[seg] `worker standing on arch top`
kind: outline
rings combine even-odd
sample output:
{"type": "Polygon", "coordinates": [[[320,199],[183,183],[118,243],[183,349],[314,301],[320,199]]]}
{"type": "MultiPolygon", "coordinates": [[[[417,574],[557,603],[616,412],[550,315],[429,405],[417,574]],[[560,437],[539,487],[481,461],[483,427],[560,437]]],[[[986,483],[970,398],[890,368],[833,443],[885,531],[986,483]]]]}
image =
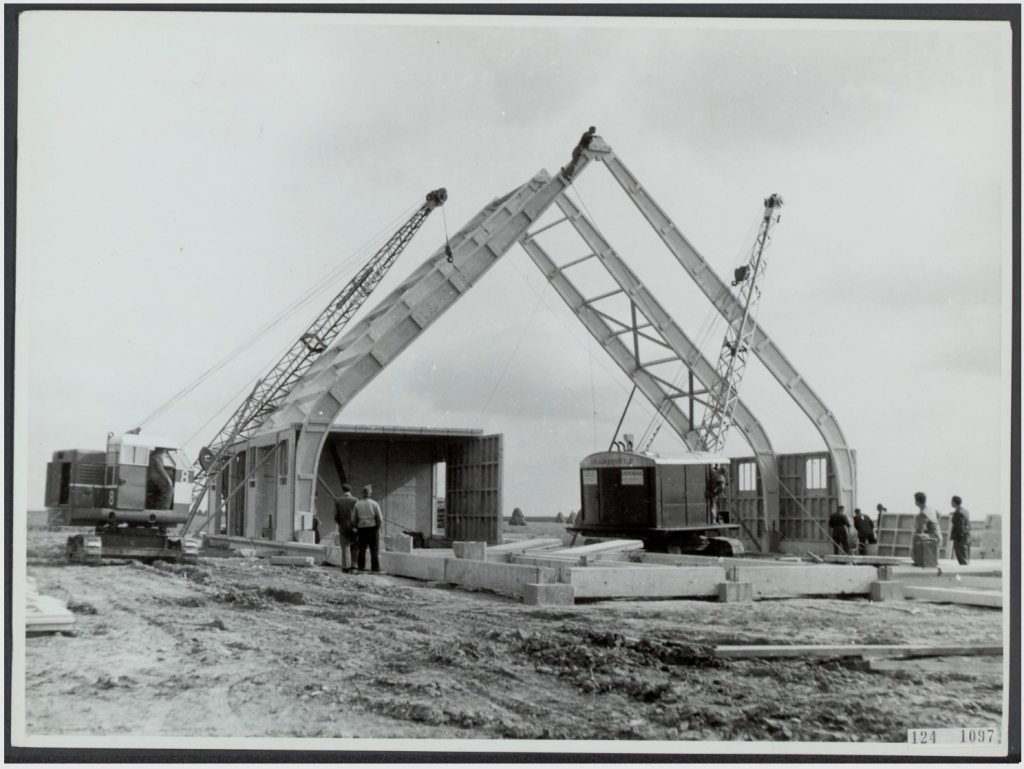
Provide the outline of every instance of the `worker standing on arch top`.
{"type": "Polygon", "coordinates": [[[378,504],[371,498],[372,486],[368,485],[362,489],[362,498],[358,500],[354,508],[357,530],[358,552],[357,567],[359,571],[365,571],[366,551],[369,547],[371,558],[371,571],[380,572],[379,551],[379,531],[383,521],[382,513],[378,504]]]}
{"type": "Polygon", "coordinates": [[[596,127],[591,126],[587,132],[583,134],[577,146],[573,149],[571,162],[562,170],[570,180],[575,173],[578,163],[583,151],[589,148],[591,141],[596,134],[596,127]]]}

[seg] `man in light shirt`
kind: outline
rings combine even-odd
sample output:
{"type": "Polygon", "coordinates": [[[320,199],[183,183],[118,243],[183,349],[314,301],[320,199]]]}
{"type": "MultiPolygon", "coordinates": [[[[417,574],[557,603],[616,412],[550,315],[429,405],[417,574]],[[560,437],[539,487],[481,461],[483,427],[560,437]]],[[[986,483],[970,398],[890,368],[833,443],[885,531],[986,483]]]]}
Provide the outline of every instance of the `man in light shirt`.
{"type": "Polygon", "coordinates": [[[359,571],[365,571],[366,551],[369,547],[371,559],[371,571],[380,572],[379,551],[379,530],[383,521],[381,509],[377,503],[371,498],[372,487],[368,485],[362,489],[362,497],[354,506],[354,516],[356,521],[358,549],[357,567],[359,571]]]}

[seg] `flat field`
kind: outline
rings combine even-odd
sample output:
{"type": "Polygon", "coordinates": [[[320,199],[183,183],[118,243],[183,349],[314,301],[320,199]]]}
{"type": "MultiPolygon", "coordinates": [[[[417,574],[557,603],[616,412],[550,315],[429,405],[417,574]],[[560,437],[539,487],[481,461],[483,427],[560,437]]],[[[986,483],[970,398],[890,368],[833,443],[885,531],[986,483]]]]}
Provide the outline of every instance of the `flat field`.
{"type": "MultiPolygon", "coordinates": [[[[31,735],[243,736],[416,738],[839,741],[905,742],[908,727],[998,726],[1003,687],[1001,658],[953,658],[901,662],[882,672],[869,672],[835,660],[799,659],[717,661],[707,651],[714,643],[815,644],[840,643],[999,644],[1002,612],[990,609],[899,601],[872,604],[865,600],[785,600],[722,604],[703,601],[606,601],[554,608],[529,607],[509,599],[382,575],[345,575],[333,567],[289,568],[212,551],[195,566],[107,562],[98,566],[68,565],[62,556],[67,532],[29,530],[28,563],[42,593],[65,599],[77,618],[72,633],[27,639],[26,717],[31,735]]],[[[550,534],[544,523],[532,533],[550,534]]]]}

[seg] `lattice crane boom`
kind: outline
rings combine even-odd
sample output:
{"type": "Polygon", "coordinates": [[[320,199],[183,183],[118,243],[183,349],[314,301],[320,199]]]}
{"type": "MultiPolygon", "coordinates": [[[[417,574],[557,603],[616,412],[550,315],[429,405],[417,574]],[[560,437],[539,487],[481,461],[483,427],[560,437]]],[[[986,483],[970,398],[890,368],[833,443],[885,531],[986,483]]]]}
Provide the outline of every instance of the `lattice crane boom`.
{"type": "Polygon", "coordinates": [[[189,517],[180,531],[184,534],[195,517],[212,481],[223,471],[230,459],[228,450],[237,442],[251,437],[262,424],[265,418],[274,412],[291,390],[338,335],[376,288],[434,209],[443,205],[447,198],[446,189],[440,188],[429,193],[424,203],[367,262],[335,297],[269,372],[257,382],[250,394],[239,406],[199,456],[199,464],[195,471],[189,517]]]}
{"type": "Polygon", "coordinates": [[[710,388],[708,403],[699,432],[700,445],[705,451],[720,453],[724,450],[727,435],[739,396],[747,359],[757,326],[756,318],[767,261],[765,256],[771,237],[771,233],[780,216],[779,211],[783,203],[781,196],[773,194],[764,201],[765,209],[748,263],[736,269],[732,286],[740,286],[739,297],[740,310],[729,323],[716,368],[718,386],[710,388]]]}

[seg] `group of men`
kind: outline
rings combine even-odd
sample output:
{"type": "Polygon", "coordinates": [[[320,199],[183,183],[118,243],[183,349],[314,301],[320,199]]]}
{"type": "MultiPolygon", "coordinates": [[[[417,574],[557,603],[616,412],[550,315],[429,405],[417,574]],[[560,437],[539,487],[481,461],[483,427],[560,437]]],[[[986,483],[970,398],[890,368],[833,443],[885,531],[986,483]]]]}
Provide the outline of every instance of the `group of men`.
{"type": "Polygon", "coordinates": [[[868,545],[876,544],[875,523],[867,516],[863,515],[859,508],[855,509],[852,527],[844,508],[841,504],[830,517],[828,523],[835,554],[851,554],[855,547],[858,555],[868,555],[868,545]]]}
{"type": "Polygon", "coordinates": [[[366,551],[370,551],[371,572],[380,572],[379,551],[379,532],[383,522],[382,512],[377,502],[371,498],[372,488],[369,484],[362,489],[362,498],[357,500],[352,494],[350,484],[342,484],[342,495],[335,500],[335,520],[337,527],[342,558],[342,568],[345,573],[361,572],[366,570],[366,551]]]}
{"type": "MultiPolygon", "coordinates": [[[[841,505],[829,518],[829,528],[835,554],[845,553],[850,554],[853,549],[852,539],[856,538],[856,547],[858,555],[866,555],[868,551],[867,545],[877,543],[874,522],[856,508],[852,527],[841,505]]],[[[962,498],[954,495],[951,500],[952,507],[950,539],[953,545],[954,554],[959,564],[966,565],[970,560],[970,514],[962,505],[962,498]]],[[[931,538],[941,541],[941,535],[938,512],[927,504],[926,493],[918,492],[913,496],[919,511],[915,519],[914,538],[931,538]]],[[[879,504],[879,518],[886,509],[879,504]]]]}

